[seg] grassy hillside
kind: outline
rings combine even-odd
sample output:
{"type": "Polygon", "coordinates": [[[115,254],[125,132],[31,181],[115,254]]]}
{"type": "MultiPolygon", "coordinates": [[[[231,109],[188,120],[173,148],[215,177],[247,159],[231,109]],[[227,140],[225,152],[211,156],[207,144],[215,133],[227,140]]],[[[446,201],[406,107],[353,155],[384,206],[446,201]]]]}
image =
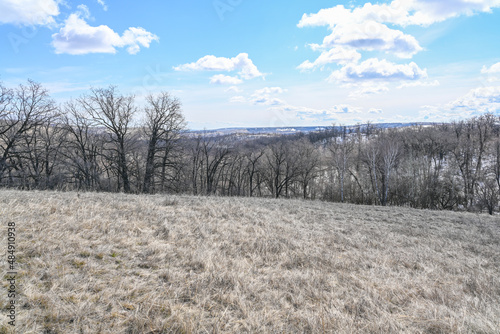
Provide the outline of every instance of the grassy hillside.
{"type": "MultiPolygon", "coordinates": [[[[12,221],[17,225],[18,304],[16,329],[18,333],[175,333],[233,332],[438,333],[500,333],[500,218],[483,215],[335,204],[310,201],[129,195],[84,193],[26,192],[0,190],[1,248],[7,248],[7,222],[12,221]]],[[[7,283],[4,278],[0,295],[2,333],[11,331],[6,319],[7,283]]],[[[6,260],[2,260],[2,270],[7,271],[6,260]]]]}

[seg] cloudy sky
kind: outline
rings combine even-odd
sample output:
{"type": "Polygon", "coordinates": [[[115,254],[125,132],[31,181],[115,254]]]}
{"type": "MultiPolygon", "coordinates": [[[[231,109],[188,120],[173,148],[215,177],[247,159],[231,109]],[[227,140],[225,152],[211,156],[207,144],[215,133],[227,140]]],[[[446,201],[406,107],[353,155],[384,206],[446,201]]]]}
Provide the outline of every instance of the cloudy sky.
{"type": "Polygon", "coordinates": [[[83,94],[91,87],[117,86],[122,93],[135,95],[139,107],[147,94],[166,90],[181,99],[184,113],[191,129],[231,127],[351,124],[362,122],[403,122],[455,120],[489,112],[500,114],[500,0],[400,0],[375,2],[353,1],[171,0],[167,1],[57,0],[0,0],[0,81],[10,87],[23,83],[29,78],[42,83],[59,103],[83,94]]]}

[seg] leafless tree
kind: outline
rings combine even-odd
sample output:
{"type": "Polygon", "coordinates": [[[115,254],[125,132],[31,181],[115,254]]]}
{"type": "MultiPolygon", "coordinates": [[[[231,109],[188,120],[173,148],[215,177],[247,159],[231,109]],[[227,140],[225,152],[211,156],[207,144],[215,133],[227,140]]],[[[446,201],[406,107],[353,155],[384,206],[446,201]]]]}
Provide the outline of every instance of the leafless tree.
{"type": "Polygon", "coordinates": [[[261,159],[264,155],[265,151],[263,148],[252,148],[245,154],[247,163],[246,166],[246,171],[248,178],[248,193],[251,198],[254,194],[256,187],[259,187],[260,183],[255,181],[259,176],[260,170],[259,172],[258,164],[261,159]]]}
{"type": "Polygon", "coordinates": [[[298,176],[299,166],[296,159],[297,157],[291,149],[289,142],[283,140],[276,143],[270,144],[267,149],[265,157],[266,159],[266,179],[268,187],[275,198],[279,198],[283,193],[283,189],[285,192],[285,196],[288,197],[289,193],[289,187],[293,180],[298,176]]]}
{"type": "Polygon", "coordinates": [[[63,121],[67,135],[67,139],[65,143],[66,148],[63,152],[73,172],[74,177],[76,178],[77,188],[87,190],[98,190],[101,188],[100,179],[102,171],[99,162],[103,152],[103,146],[102,135],[97,130],[93,121],[83,108],[78,101],[70,101],[65,104],[65,112],[63,121]]]}
{"type": "Polygon", "coordinates": [[[295,143],[295,147],[298,167],[297,174],[297,179],[302,189],[302,197],[307,200],[311,182],[319,175],[317,173],[320,166],[320,158],[319,154],[317,150],[311,143],[307,138],[302,138],[295,143]]]}
{"type": "Polygon", "coordinates": [[[347,127],[342,127],[339,135],[331,139],[328,148],[332,156],[333,165],[338,174],[340,185],[340,194],[341,202],[344,203],[344,196],[345,180],[349,173],[349,169],[351,161],[351,156],[353,151],[355,147],[354,140],[349,136],[347,127]]]}
{"type": "Polygon", "coordinates": [[[0,129],[0,182],[2,181],[5,171],[12,168],[17,168],[20,161],[21,149],[19,145],[25,138],[25,136],[36,130],[40,126],[46,122],[51,113],[55,111],[56,107],[47,90],[42,87],[41,85],[29,79],[26,85],[19,85],[15,90],[10,91],[1,86],[0,109],[1,114],[0,120],[1,124],[0,129]]]}
{"type": "Polygon", "coordinates": [[[147,193],[153,191],[152,187],[156,170],[160,167],[161,171],[160,177],[161,181],[161,188],[164,189],[164,185],[166,181],[166,170],[172,162],[171,157],[171,153],[178,142],[181,133],[185,127],[185,121],[181,111],[181,104],[179,100],[166,92],[163,92],[157,95],[149,95],[147,98],[147,105],[145,108],[146,117],[144,123],[144,131],[147,141],[147,149],[145,169],[143,184],[143,191],[147,193]]]}
{"type": "Polygon", "coordinates": [[[113,85],[108,88],[92,88],[89,94],[78,99],[78,101],[95,123],[106,131],[108,148],[109,152],[107,158],[113,161],[119,177],[118,181],[123,182],[123,190],[130,193],[131,187],[129,177],[129,169],[127,156],[132,148],[133,142],[132,137],[130,133],[133,117],[136,112],[133,96],[121,96],[113,85]]]}

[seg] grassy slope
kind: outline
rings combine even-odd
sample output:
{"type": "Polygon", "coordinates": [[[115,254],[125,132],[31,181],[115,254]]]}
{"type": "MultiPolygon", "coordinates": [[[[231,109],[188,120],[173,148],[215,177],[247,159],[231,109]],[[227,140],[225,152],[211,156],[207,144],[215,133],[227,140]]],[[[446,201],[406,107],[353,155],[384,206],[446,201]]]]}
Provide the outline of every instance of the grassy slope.
{"type": "MultiPolygon", "coordinates": [[[[246,332],[427,333],[500,333],[500,218],[463,213],[423,211],[400,208],[369,207],[305,201],[226,198],[212,198],[40,192],[0,191],[1,248],[6,249],[6,221],[17,222],[17,232],[20,291],[17,331],[21,333],[81,333],[246,332]]],[[[7,301],[6,282],[2,281],[0,326],[6,326],[5,307],[7,301]]]]}

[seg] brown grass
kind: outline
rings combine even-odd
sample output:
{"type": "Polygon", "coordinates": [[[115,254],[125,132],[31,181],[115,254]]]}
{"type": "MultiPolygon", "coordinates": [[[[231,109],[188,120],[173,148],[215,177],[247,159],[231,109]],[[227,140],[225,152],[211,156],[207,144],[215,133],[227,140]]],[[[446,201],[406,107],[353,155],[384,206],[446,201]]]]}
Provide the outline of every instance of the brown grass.
{"type": "MultiPolygon", "coordinates": [[[[242,332],[327,333],[500,333],[500,218],[475,214],[347,205],[307,201],[171,196],[144,196],[117,194],[30,192],[0,190],[1,248],[6,249],[6,223],[13,220],[17,224],[19,299],[16,329],[18,333],[238,333],[242,332]]],[[[5,315],[7,299],[6,282],[2,280],[0,332],[10,332],[5,315]]]]}

